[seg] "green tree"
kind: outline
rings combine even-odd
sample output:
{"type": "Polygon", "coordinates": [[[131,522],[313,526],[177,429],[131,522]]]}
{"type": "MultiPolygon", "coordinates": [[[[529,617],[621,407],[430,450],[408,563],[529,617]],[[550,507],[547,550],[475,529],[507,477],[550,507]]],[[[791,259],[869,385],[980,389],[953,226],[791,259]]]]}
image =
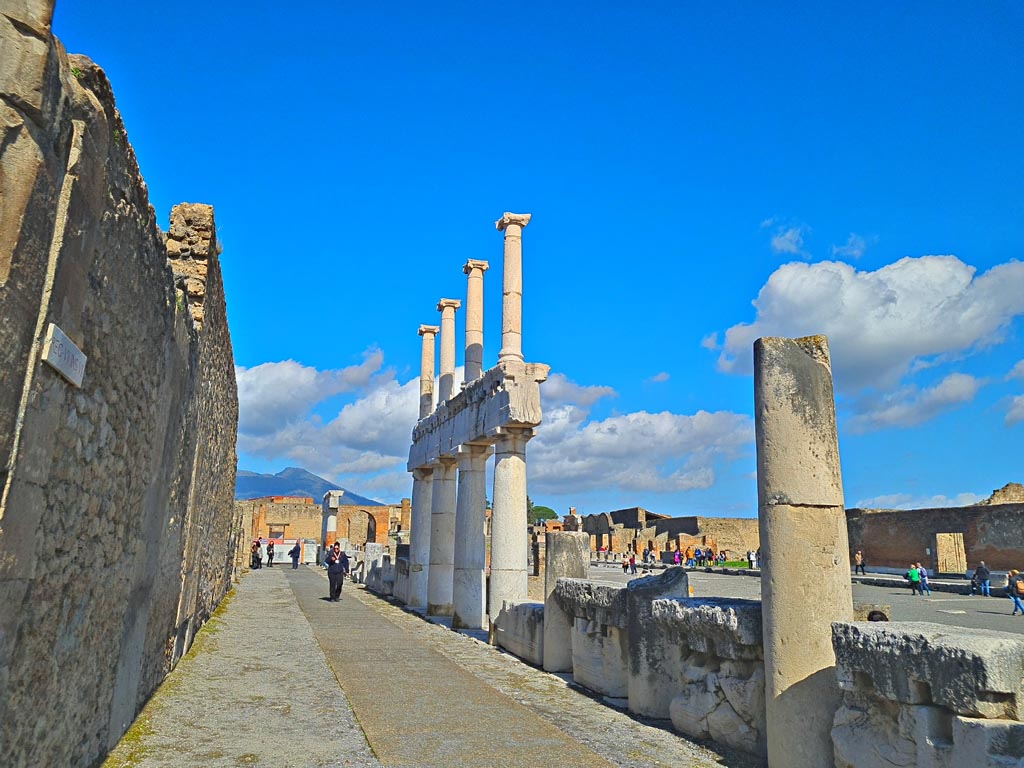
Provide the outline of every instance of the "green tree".
{"type": "Polygon", "coordinates": [[[558,515],[552,508],[541,505],[533,505],[531,520],[554,520],[558,519],[558,515]]]}

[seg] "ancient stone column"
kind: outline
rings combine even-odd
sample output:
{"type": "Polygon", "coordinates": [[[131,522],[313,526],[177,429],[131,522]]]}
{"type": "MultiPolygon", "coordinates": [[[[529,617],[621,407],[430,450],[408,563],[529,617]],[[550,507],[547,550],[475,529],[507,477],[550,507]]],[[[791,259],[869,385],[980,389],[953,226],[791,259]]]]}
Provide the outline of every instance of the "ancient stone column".
{"type": "Polygon", "coordinates": [[[427,611],[429,615],[448,616],[452,613],[456,498],[456,460],[442,456],[438,467],[434,468],[432,486],[431,521],[429,550],[430,554],[429,563],[427,601],[427,611]]]}
{"type": "Polygon", "coordinates": [[[522,342],[522,230],[530,222],[531,214],[518,214],[507,212],[496,223],[496,228],[504,233],[503,298],[502,333],[502,345],[498,362],[523,361],[522,342]]]}
{"type": "Polygon", "coordinates": [[[450,299],[440,299],[436,309],[442,313],[441,326],[441,337],[440,370],[438,403],[444,403],[452,397],[454,388],[455,354],[455,312],[461,305],[460,300],[450,299]]]}
{"type": "Polygon", "coordinates": [[[826,768],[834,764],[830,733],[840,694],[836,678],[831,622],[852,620],[852,599],[846,523],[828,342],[824,335],[796,339],[763,337],[754,343],[755,413],[760,538],[764,562],[761,578],[769,765],[773,768],[826,768]]]}
{"type": "Polygon", "coordinates": [[[440,329],[438,326],[420,325],[419,334],[422,338],[421,368],[420,379],[420,397],[419,418],[422,419],[430,415],[433,411],[433,395],[435,368],[435,338],[440,329]]]}
{"type": "Polygon", "coordinates": [[[459,448],[455,536],[453,594],[453,628],[485,629],[487,625],[486,616],[486,464],[490,451],[490,446],[466,445],[459,448]]]}
{"type": "Polygon", "coordinates": [[[410,539],[410,568],[408,596],[408,606],[427,608],[432,506],[432,485],[433,471],[429,468],[421,468],[413,471],[412,512],[410,539]]]}
{"type": "Polygon", "coordinates": [[[532,430],[501,428],[495,447],[495,455],[491,536],[491,565],[488,612],[491,623],[496,619],[505,601],[513,604],[527,600],[527,506],[526,443],[533,435],[532,430]]]}
{"type": "Polygon", "coordinates": [[[572,656],[571,633],[574,617],[566,613],[557,602],[553,594],[559,577],[585,579],[589,576],[589,535],[581,532],[546,532],[545,557],[545,590],[543,668],[549,672],[566,672],[572,670],[572,656]]]}
{"type": "Polygon", "coordinates": [[[464,267],[464,271],[468,276],[465,322],[466,347],[465,352],[465,382],[474,381],[482,375],[483,367],[483,274],[489,267],[488,261],[468,260],[464,267]]]}

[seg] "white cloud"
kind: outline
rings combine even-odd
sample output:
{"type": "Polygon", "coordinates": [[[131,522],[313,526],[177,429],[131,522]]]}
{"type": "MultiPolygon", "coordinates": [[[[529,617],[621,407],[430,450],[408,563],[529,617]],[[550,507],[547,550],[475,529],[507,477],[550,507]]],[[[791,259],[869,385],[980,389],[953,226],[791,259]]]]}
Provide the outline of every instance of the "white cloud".
{"type": "Polygon", "coordinates": [[[749,416],[726,412],[711,413],[700,411],[693,415],[639,412],[612,416],[598,421],[589,421],[585,410],[572,404],[546,413],[544,423],[528,449],[531,487],[546,493],[583,493],[587,491],[616,488],[629,491],[668,492],[710,487],[715,481],[715,461],[736,459],[753,440],[753,427],[749,416]]]}
{"type": "Polygon", "coordinates": [[[804,237],[809,228],[801,225],[786,228],[782,227],[778,228],[771,239],[771,248],[776,253],[781,253],[797,255],[803,255],[804,237]]]}
{"type": "Polygon", "coordinates": [[[1015,379],[1024,379],[1024,359],[1016,363],[1009,373],[1005,377],[1007,381],[1015,379]]]}
{"type": "Polygon", "coordinates": [[[610,386],[581,386],[571,381],[563,373],[555,373],[550,375],[546,381],[541,384],[541,390],[542,402],[545,408],[571,403],[585,407],[589,407],[599,400],[606,397],[616,397],[618,393],[610,386]]]}
{"type": "Polygon", "coordinates": [[[265,363],[251,368],[235,366],[239,400],[239,430],[251,434],[263,434],[274,431],[282,425],[304,416],[314,404],[341,393],[354,391],[365,386],[380,369],[383,362],[383,354],[379,349],[365,352],[362,364],[341,369],[321,371],[292,360],[265,363]]]}
{"type": "Polygon", "coordinates": [[[670,374],[663,371],[649,378],[648,381],[654,383],[662,383],[670,380],[670,374]]]}
{"type": "Polygon", "coordinates": [[[823,333],[829,337],[836,387],[850,393],[870,386],[883,391],[894,388],[914,365],[928,364],[930,358],[965,354],[1000,342],[1013,318],[1024,313],[1024,263],[1013,261],[997,266],[979,276],[975,269],[951,255],[907,258],[873,271],[859,271],[844,262],[829,261],[812,264],[791,262],[776,269],[753,302],[758,314],[753,322],[736,324],[727,330],[718,362],[719,370],[737,373],[752,372],[752,342],[763,335],[795,337],[823,333]]]}
{"type": "Polygon", "coordinates": [[[1010,407],[1005,418],[1005,423],[1009,426],[1024,422],[1024,395],[1012,397],[1010,407]]]}
{"type": "Polygon", "coordinates": [[[710,350],[715,351],[719,349],[718,334],[717,332],[712,332],[703,337],[700,343],[700,347],[710,350]]]}
{"type": "Polygon", "coordinates": [[[858,259],[864,254],[868,247],[868,243],[866,238],[851,232],[845,244],[840,246],[833,245],[831,249],[832,255],[844,258],[858,259]]]}
{"type": "Polygon", "coordinates": [[[984,382],[967,374],[955,373],[949,375],[933,387],[922,389],[912,386],[902,388],[895,392],[879,398],[866,398],[856,403],[854,407],[860,412],[851,418],[848,427],[856,433],[889,427],[908,427],[918,425],[946,411],[972,401],[984,382]]]}
{"type": "Polygon", "coordinates": [[[900,493],[877,496],[860,500],[853,506],[864,509],[924,509],[965,506],[975,504],[986,498],[970,492],[966,492],[950,497],[943,495],[927,497],[914,496],[904,493],[900,493]]]}

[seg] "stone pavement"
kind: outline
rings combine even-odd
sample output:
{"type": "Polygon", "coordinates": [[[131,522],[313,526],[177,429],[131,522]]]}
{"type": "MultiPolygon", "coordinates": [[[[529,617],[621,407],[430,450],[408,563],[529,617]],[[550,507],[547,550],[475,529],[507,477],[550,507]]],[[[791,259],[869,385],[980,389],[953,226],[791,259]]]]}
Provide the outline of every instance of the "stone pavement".
{"type": "Polygon", "coordinates": [[[227,606],[204,628],[194,650],[180,663],[106,764],[109,768],[185,766],[527,766],[531,767],[672,766],[676,768],[755,767],[749,757],[705,749],[672,733],[667,722],[646,721],[613,708],[555,676],[544,673],[478,641],[435,624],[347,583],[340,604],[326,602],[327,579],[321,569],[266,569],[246,575],[227,606]]]}

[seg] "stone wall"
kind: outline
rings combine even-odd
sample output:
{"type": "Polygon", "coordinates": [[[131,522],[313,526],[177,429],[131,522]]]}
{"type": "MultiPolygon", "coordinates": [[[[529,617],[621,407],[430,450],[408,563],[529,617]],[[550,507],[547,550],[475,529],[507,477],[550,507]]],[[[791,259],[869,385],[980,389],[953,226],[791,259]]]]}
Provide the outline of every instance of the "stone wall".
{"type": "Polygon", "coordinates": [[[962,533],[968,567],[972,568],[983,559],[992,570],[1020,569],[1024,550],[1024,527],[1019,523],[1024,516],[1024,503],[984,504],[962,507],[910,510],[847,509],[846,514],[851,554],[859,549],[864,552],[869,567],[878,566],[905,568],[912,562],[920,561],[934,570],[938,564],[933,560],[936,549],[936,535],[940,533],[962,533]]]}
{"type": "Polygon", "coordinates": [[[0,367],[0,731],[5,766],[95,764],[118,739],[229,588],[234,554],[233,498],[237,399],[212,208],[198,205],[177,206],[172,216],[174,270],[105,74],[87,58],[67,55],[51,32],[52,2],[25,0],[0,12],[0,367]],[[42,343],[50,323],[57,324],[88,358],[80,388],[41,361],[42,343]]]}

